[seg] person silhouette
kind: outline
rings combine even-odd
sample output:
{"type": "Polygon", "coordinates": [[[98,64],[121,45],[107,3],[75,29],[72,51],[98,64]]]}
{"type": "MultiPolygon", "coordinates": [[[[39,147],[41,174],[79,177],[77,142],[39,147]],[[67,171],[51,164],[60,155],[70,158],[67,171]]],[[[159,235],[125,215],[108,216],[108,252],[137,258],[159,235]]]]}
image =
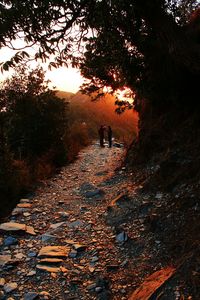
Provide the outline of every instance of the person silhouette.
{"type": "Polygon", "coordinates": [[[101,147],[105,147],[104,144],[104,135],[105,127],[102,125],[101,125],[98,131],[99,135],[100,145],[101,147]]]}
{"type": "Polygon", "coordinates": [[[108,126],[107,132],[108,136],[109,149],[110,148],[112,147],[112,131],[111,126],[108,126]]]}

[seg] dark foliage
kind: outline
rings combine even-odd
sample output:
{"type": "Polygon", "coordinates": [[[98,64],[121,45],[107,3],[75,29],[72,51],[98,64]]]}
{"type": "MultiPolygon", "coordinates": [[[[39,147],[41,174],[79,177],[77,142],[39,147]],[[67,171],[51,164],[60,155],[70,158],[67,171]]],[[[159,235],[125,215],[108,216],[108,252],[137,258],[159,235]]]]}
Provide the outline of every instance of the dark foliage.
{"type": "Polygon", "coordinates": [[[0,92],[0,101],[1,109],[0,114],[1,128],[0,139],[1,143],[0,148],[0,186],[1,204],[3,207],[8,206],[14,202],[20,194],[28,190],[37,181],[50,174],[51,170],[61,166],[67,162],[66,136],[68,135],[67,114],[67,103],[56,96],[54,92],[48,89],[47,84],[44,79],[44,73],[40,68],[27,72],[24,68],[20,68],[12,78],[4,82],[0,92]]]}
{"type": "MultiPolygon", "coordinates": [[[[183,106],[197,107],[194,103],[195,96],[198,91],[198,85],[200,73],[199,15],[198,11],[199,1],[178,0],[159,0],[147,1],[143,0],[127,1],[116,0],[108,1],[83,0],[79,1],[64,0],[60,1],[3,1],[0,10],[1,15],[0,22],[2,33],[0,42],[2,46],[14,47],[12,41],[18,38],[19,31],[23,32],[24,39],[28,46],[35,44],[39,47],[33,58],[45,61],[55,54],[55,60],[49,63],[51,67],[70,64],[80,67],[83,76],[88,80],[83,86],[84,92],[96,92],[106,86],[110,86],[110,92],[126,86],[134,92],[136,110],[140,112],[141,134],[145,126],[144,121],[145,117],[150,114],[153,119],[157,119],[167,107],[172,106],[178,107],[183,106]],[[192,100],[188,101],[189,96],[192,100]]],[[[7,69],[24,59],[29,59],[28,49],[17,53],[11,60],[2,64],[2,69],[7,69]]]]}
{"type": "MultiPolygon", "coordinates": [[[[3,1],[0,9],[1,17],[0,21],[2,34],[1,39],[1,46],[6,45],[12,47],[10,41],[18,38],[18,32],[22,30],[25,42],[38,45],[38,50],[35,54],[35,59],[41,59],[45,62],[52,54],[56,55],[55,61],[50,63],[50,67],[54,67],[71,62],[73,66],[80,66],[83,75],[90,81],[85,85],[85,90],[92,92],[106,85],[115,89],[125,86],[132,88],[136,94],[136,107],[141,110],[141,100],[149,100],[156,105],[166,103],[181,102],[184,95],[196,88],[196,84],[199,77],[199,65],[200,59],[199,46],[194,36],[199,22],[190,19],[190,15],[199,6],[199,1],[156,0],[152,1],[139,0],[131,1],[126,0],[100,1],[89,0],[73,1],[69,0],[55,1],[12,1],[3,1]],[[189,78],[192,86],[186,85],[189,78]],[[184,83],[185,89],[181,89],[184,83]]],[[[28,50],[19,52],[8,62],[1,66],[6,69],[23,59],[28,59],[28,50]]]]}

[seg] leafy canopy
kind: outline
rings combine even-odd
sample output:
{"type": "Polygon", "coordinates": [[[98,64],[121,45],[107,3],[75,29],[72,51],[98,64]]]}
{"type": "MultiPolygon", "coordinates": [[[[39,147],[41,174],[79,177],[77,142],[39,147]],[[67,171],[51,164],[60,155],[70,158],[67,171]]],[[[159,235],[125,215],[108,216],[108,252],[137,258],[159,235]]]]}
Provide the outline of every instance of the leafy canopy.
{"type": "Polygon", "coordinates": [[[13,154],[15,159],[32,159],[52,151],[56,153],[62,149],[63,151],[62,156],[65,151],[64,139],[68,129],[67,123],[68,121],[67,104],[68,103],[57,97],[54,91],[49,90],[47,83],[45,80],[45,74],[41,68],[37,68],[34,70],[28,70],[23,67],[17,69],[17,71],[12,77],[12,78],[5,81],[0,91],[0,104],[1,108],[0,117],[4,116],[4,130],[8,146],[10,150],[13,154]]]}
{"type": "MultiPolygon", "coordinates": [[[[105,86],[110,86],[112,91],[125,86],[132,89],[136,94],[136,98],[156,98],[157,91],[153,94],[153,90],[157,90],[158,83],[162,89],[169,90],[168,94],[171,98],[175,87],[180,83],[175,79],[182,75],[180,69],[190,70],[192,74],[199,74],[200,56],[199,45],[189,22],[189,16],[199,5],[199,0],[154,0],[150,1],[140,0],[48,0],[41,1],[37,0],[8,1],[1,1],[0,10],[0,26],[1,30],[0,47],[7,46],[14,48],[13,41],[21,38],[27,43],[28,47],[35,45],[38,49],[34,54],[34,59],[40,59],[44,61],[50,60],[50,67],[56,67],[70,64],[81,68],[82,74],[88,80],[84,87],[85,91],[93,92],[105,86]],[[185,47],[186,43],[191,47],[185,47]]],[[[23,59],[30,59],[28,49],[17,52],[11,60],[3,64],[2,68],[6,70],[23,59]]]]}

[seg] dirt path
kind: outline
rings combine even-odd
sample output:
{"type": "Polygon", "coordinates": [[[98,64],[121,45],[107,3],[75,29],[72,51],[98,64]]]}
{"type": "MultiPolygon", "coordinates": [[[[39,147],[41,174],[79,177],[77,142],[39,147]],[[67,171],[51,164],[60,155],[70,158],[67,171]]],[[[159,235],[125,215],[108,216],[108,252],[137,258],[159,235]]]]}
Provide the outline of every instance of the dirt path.
{"type": "Polygon", "coordinates": [[[0,242],[1,246],[0,267],[2,272],[0,280],[0,298],[4,295],[6,299],[52,299],[127,299],[136,287],[148,273],[150,269],[155,269],[161,267],[151,258],[156,256],[156,252],[160,242],[155,241],[151,233],[146,234],[144,227],[144,216],[152,207],[148,200],[150,196],[146,195],[142,198],[136,193],[131,176],[122,168],[115,171],[120,165],[124,154],[124,149],[116,147],[110,149],[106,147],[102,149],[95,143],[81,152],[77,161],[63,169],[60,173],[37,190],[36,194],[28,199],[23,199],[13,213],[9,221],[25,224],[34,227],[35,235],[27,234],[27,227],[19,232],[4,230],[0,242]],[[54,248],[43,248],[47,246],[62,246],[58,249],[54,248]],[[116,197],[120,199],[112,202],[116,197]]]}

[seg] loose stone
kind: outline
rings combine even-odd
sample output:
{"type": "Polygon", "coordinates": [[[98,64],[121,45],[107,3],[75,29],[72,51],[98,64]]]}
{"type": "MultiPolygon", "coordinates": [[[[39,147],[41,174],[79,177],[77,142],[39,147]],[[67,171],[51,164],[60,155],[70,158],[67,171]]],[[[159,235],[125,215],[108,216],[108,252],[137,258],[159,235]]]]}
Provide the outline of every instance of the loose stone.
{"type": "Polygon", "coordinates": [[[23,215],[24,217],[28,217],[32,215],[28,212],[24,212],[23,215]]]}
{"type": "Polygon", "coordinates": [[[93,258],[92,256],[91,263],[94,263],[98,261],[100,259],[96,256],[94,256],[93,258]]]}
{"type": "Polygon", "coordinates": [[[32,258],[30,257],[36,257],[37,255],[37,253],[32,251],[28,253],[28,257],[32,258]]]}
{"type": "Polygon", "coordinates": [[[18,283],[13,282],[5,284],[3,288],[5,292],[5,293],[9,293],[16,289],[17,289],[18,285],[16,284],[18,283]]]}
{"type": "Polygon", "coordinates": [[[4,244],[6,246],[16,245],[18,242],[19,241],[15,238],[11,236],[10,236],[6,238],[5,237],[4,244]]]}
{"type": "Polygon", "coordinates": [[[73,250],[71,252],[70,250],[69,257],[71,258],[75,258],[77,255],[77,251],[73,250]]]}
{"type": "Polygon", "coordinates": [[[99,293],[103,290],[102,287],[96,287],[95,290],[96,293],[99,293]]]}
{"type": "Polygon", "coordinates": [[[0,287],[4,286],[5,284],[5,279],[4,278],[0,278],[0,287]]]}
{"type": "Polygon", "coordinates": [[[36,275],[36,271],[33,270],[31,271],[27,274],[28,277],[32,277],[32,276],[36,275]]]}
{"type": "Polygon", "coordinates": [[[116,241],[120,243],[123,243],[127,241],[128,240],[128,236],[124,231],[120,233],[116,236],[116,241]]]}
{"type": "Polygon", "coordinates": [[[46,242],[55,241],[57,237],[53,235],[47,233],[45,234],[44,234],[41,236],[42,242],[46,242]]]}
{"type": "Polygon", "coordinates": [[[45,256],[54,257],[65,257],[67,256],[69,252],[69,248],[64,246],[45,246],[47,247],[42,247],[42,248],[39,253],[38,256],[39,257],[45,256]]]}
{"type": "Polygon", "coordinates": [[[33,300],[38,298],[39,294],[34,292],[29,292],[24,295],[24,300],[33,300]]]}

